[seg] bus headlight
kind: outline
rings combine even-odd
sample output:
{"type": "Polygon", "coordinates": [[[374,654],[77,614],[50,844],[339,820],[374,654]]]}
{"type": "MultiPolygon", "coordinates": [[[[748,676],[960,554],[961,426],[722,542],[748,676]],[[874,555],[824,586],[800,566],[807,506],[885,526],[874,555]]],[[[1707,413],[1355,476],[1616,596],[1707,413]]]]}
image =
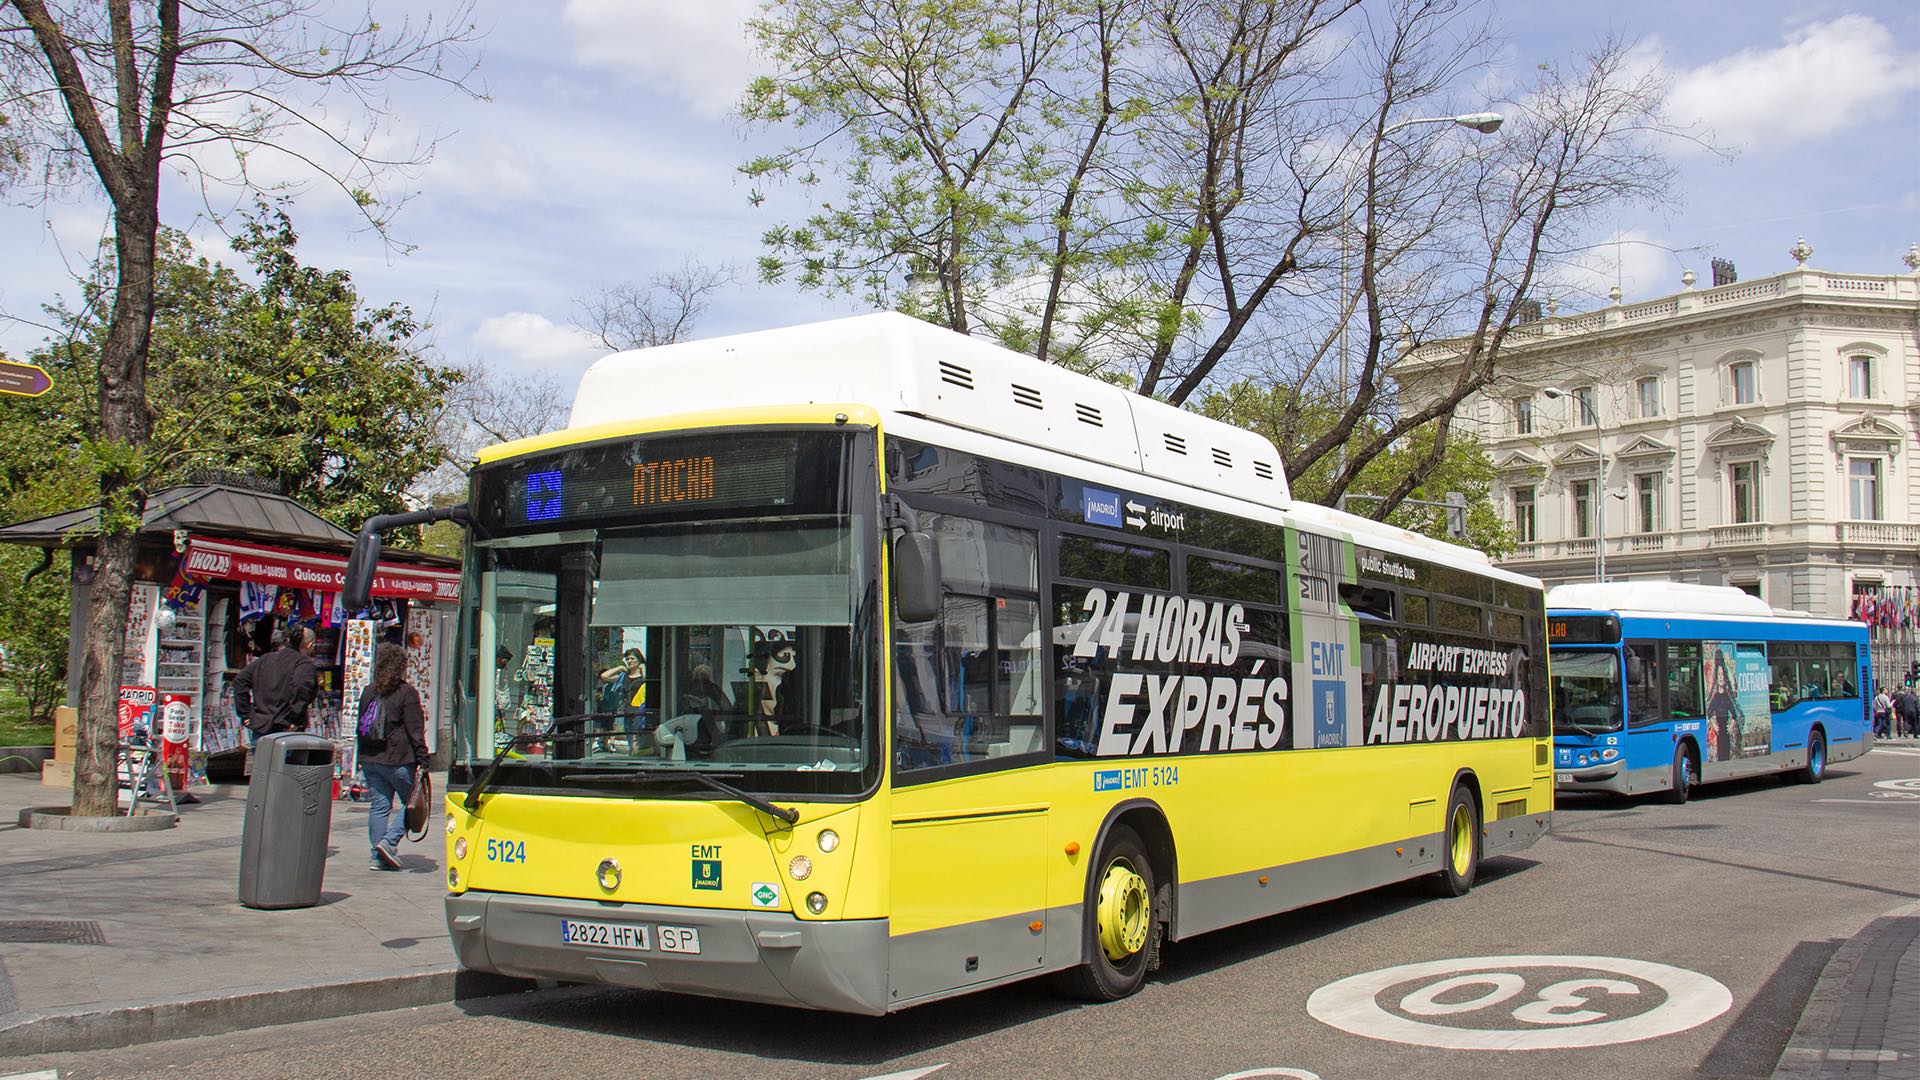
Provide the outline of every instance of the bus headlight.
{"type": "Polygon", "coordinates": [[[463,860],[467,857],[468,845],[467,838],[463,836],[456,839],[453,845],[453,853],[456,859],[463,860]]]}
{"type": "Polygon", "coordinates": [[[837,849],[840,839],[836,831],[829,829],[824,829],[818,834],[817,841],[819,849],[824,853],[830,853],[837,849]]]}
{"type": "Polygon", "coordinates": [[[810,858],[802,853],[792,857],[788,868],[790,876],[797,881],[804,881],[811,875],[812,867],[810,858]]]}
{"type": "Polygon", "coordinates": [[[451,836],[455,833],[457,828],[455,819],[452,814],[448,814],[445,821],[445,831],[447,835],[451,836]]]}
{"type": "Polygon", "coordinates": [[[457,868],[449,868],[447,875],[448,887],[456,890],[459,888],[460,878],[459,872],[457,868]]]}
{"type": "Polygon", "coordinates": [[[827,906],[828,901],[823,893],[816,891],[808,894],[806,898],[806,906],[811,913],[817,915],[823,913],[827,906]]]}
{"type": "Polygon", "coordinates": [[[1608,748],[1603,750],[1601,756],[1603,760],[1611,761],[1619,756],[1619,751],[1615,748],[1608,748]]]}

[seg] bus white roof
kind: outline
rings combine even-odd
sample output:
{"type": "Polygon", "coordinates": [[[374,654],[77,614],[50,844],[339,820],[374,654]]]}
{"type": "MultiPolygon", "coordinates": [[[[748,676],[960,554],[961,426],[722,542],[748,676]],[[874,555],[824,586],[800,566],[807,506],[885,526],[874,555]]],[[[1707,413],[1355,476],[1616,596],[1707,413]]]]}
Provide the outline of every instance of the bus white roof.
{"type": "Polygon", "coordinates": [[[1711,615],[1768,618],[1774,617],[1775,611],[1763,600],[1736,588],[1724,586],[1711,586],[1660,580],[1636,580],[1620,582],[1564,584],[1549,589],[1545,599],[1547,608],[1649,612],[1683,615],[1711,615]]]}
{"type": "Polygon", "coordinates": [[[878,313],[775,330],[747,333],[612,354],[591,366],[582,379],[568,426],[579,427],[710,410],[723,402],[728,407],[794,404],[864,403],[882,412],[914,415],[1268,505],[1284,507],[1291,497],[1276,448],[1261,436],[900,313],[878,313]]]}

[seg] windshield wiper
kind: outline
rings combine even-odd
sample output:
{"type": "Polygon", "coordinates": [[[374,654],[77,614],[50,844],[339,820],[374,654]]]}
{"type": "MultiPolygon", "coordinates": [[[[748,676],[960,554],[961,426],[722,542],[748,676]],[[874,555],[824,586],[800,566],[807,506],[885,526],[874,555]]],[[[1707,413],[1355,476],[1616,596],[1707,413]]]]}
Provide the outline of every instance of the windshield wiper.
{"type": "MultiPolygon", "coordinates": [[[[570,773],[562,774],[561,779],[582,780],[593,782],[611,782],[636,778],[652,780],[667,779],[692,779],[731,798],[790,825],[797,821],[800,812],[791,808],[779,806],[759,796],[721,780],[717,775],[693,767],[663,769],[659,768],[638,767],[622,768],[616,772],[570,773]]],[[[738,778],[744,774],[727,773],[722,775],[738,778]]]]}
{"type": "Polygon", "coordinates": [[[486,790],[514,747],[524,742],[536,742],[544,740],[557,732],[563,725],[582,724],[590,720],[619,717],[621,713],[601,711],[575,714],[555,718],[541,730],[513,735],[468,790],[463,803],[468,812],[476,810],[482,793],[486,790]]]}

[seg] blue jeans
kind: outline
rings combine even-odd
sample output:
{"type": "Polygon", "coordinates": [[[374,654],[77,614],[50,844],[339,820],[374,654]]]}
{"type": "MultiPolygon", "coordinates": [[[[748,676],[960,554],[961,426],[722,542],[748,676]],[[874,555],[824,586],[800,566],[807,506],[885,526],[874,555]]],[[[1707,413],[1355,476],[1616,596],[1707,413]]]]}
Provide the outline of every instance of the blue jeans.
{"type": "Polygon", "coordinates": [[[374,797],[369,812],[370,851],[384,842],[390,847],[396,846],[405,834],[405,820],[404,805],[414,785],[414,771],[412,767],[363,762],[361,766],[374,797]],[[393,804],[397,798],[400,808],[396,811],[393,804]]]}

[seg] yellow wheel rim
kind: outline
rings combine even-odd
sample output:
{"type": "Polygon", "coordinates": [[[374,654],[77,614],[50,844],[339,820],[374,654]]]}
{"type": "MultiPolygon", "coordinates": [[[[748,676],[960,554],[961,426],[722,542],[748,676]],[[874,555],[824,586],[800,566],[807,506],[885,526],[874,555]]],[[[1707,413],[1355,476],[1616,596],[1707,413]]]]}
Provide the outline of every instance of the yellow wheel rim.
{"type": "Polygon", "coordinates": [[[1117,861],[1109,866],[1101,883],[1098,897],[1097,914],[1100,943],[1107,957],[1114,962],[1120,962],[1138,953],[1146,945],[1150,923],[1150,907],[1145,880],[1125,861],[1117,861]]]}
{"type": "Polygon", "coordinates": [[[1464,878],[1470,870],[1473,849],[1472,816],[1464,803],[1455,807],[1450,830],[1450,857],[1453,870],[1456,876],[1464,878]]]}

